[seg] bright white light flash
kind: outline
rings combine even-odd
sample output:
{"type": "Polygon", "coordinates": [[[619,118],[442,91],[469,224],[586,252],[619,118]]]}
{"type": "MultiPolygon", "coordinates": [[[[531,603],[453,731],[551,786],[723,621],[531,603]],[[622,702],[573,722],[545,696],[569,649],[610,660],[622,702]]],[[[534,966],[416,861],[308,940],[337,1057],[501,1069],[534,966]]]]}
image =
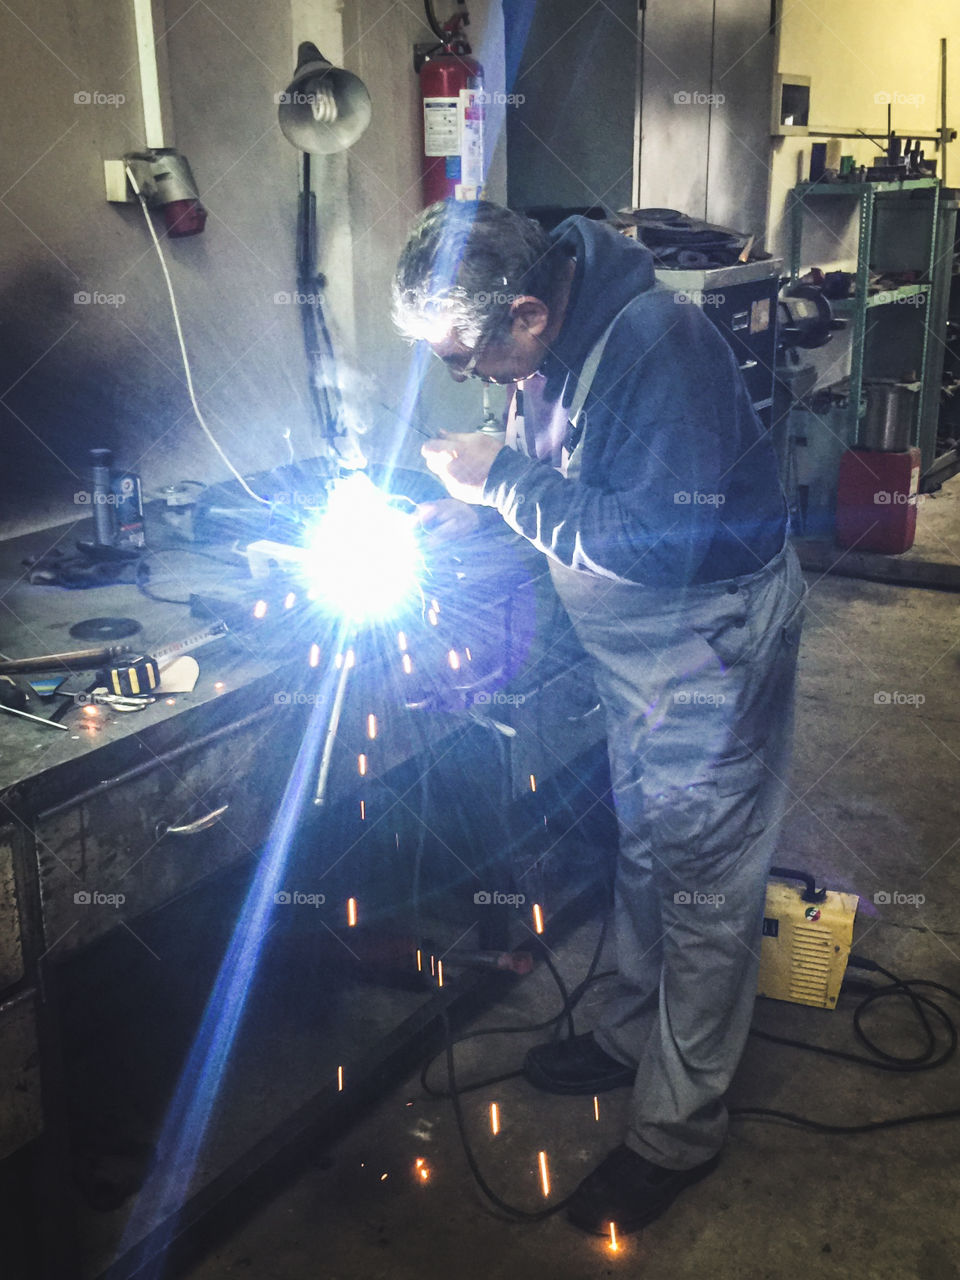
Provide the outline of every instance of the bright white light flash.
{"type": "Polygon", "coordinates": [[[413,518],[390,504],[389,498],[360,471],[333,484],[327,503],[307,541],[303,565],[313,598],[332,611],[357,622],[387,618],[415,594],[421,561],[413,518]]]}

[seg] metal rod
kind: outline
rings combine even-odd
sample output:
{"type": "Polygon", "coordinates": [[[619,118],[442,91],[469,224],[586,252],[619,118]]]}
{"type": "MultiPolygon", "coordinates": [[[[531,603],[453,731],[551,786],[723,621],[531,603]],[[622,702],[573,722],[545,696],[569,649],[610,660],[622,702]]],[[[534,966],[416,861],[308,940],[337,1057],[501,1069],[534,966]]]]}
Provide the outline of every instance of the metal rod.
{"type": "Polygon", "coordinates": [[[52,721],[46,718],[41,717],[0,704],[0,711],[25,719],[52,729],[69,732],[69,727],[52,721]]]}
{"type": "Polygon", "coordinates": [[[940,38],[940,76],[941,82],[940,123],[940,134],[939,145],[942,153],[940,167],[940,175],[943,186],[948,186],[947,177],[947,155],[948,129],[946,123],[947,99],[947,38],[940,38]]]}
{"type": "Polygon", "coordinates": [[[343,652],[343,663],[326,731],[322,757],[318,774],[314,803],[322,806],[326,800],[326,793],[333,750],[339,726],[345,694],[345,687],[350,667],[346,652],[343,652]]]}

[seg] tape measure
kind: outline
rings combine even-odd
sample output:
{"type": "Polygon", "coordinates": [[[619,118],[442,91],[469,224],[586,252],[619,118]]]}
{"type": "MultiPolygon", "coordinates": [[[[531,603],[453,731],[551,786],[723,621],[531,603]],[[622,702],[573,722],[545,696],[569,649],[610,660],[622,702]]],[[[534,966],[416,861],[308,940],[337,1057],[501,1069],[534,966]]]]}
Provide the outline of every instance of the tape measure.
{"type": "Polygon", "coordinates": [[[228,632],[224,622],[218,622],[207,628],[177,641],[156,649],[152,655],[123,654],[110,665],[97,672],[97,681],[111,693],[120,696],[150,696],[160,683],[162,670],[177,656],[220,638],[228,632]]]}
{"type": "Polygon", "coordinates": [[[121,662],[107,667],[97,673],[97,680],[112,693],[121,696],[140,696],[152,694],[160,682],[160,671],[157,659],[151,656],[131,656],[121,662]]]}

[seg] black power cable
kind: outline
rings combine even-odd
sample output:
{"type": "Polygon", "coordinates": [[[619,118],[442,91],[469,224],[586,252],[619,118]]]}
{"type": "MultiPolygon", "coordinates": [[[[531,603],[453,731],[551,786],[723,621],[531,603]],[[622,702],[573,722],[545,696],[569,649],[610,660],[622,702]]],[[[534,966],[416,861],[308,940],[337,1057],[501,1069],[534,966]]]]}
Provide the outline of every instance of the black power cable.
{"type": "MultiPolygon", "coordinates": [[[[898,1072],[924,1071],[941,1067],[955,1055],[958,1041],[957,1027],[944,1008],[917,988],[937,991],[960,1002],[960,991],[928,979],[901,979],[874,960],[850,954],[848,966],[878,973],[889,980],[882,986],[871,987],[853,1011],[853,1026],[857,1037],[872,1056],[856,1054],[755,1030],[750,1034],[766,1041],[882,1070],[898,1072]],[[877,1001],[896,996],[907,1000],[923,1033],[924,1047],[914,1055],[897,1055],[882,1048],[863,1028],[863,1017],[877,1001]],[[938,1046],[935,1025],[947,1034],[946,1046],[938,1046]]],[[[523,1210],[506,1202],[487,1183],[473,1151],[461,1105],[461,1096],[523,1075],[519,1069],[460,1086],[457,1080],[454,1053],[455,1044],[480,1036],[545,1030],[571,1018],[573,1009],[592,983],[614,975],[615,971],[596,973],[610,918],[606,916],[586,977],[569,994],[555,965],[540,951],[561,991],[562,1005],[558,1013],[539,1023],[482,1028],[453,1038],[446,1010],[442,1012],[448,1091],[431,1088],[427,1076],[437,1054],[426,1060],[421,1071],[421,1086],[430,1097],[450,1099],[467,1164],[480,1190],[496,1208],[516,1221],[541,1221],[564,1209],[571,1202],[572,1194],[540,1211],[523,1210]]],[[[855,1125],[836,1125],[774,1108],[740,1107],[729,1109],[730,1118],[778,1121],[823,1134],[836,1135],[869,1133],[923,1123],[960,1119],[960,1108],[912,1114],[855,1125]]]]}

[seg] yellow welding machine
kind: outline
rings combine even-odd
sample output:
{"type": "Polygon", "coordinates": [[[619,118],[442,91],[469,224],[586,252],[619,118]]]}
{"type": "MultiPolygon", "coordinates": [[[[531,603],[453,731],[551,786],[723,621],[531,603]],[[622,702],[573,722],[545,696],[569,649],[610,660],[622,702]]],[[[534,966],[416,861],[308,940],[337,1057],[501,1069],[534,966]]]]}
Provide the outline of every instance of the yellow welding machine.
{"type": "Polygon", "coordinates": [[[859,901],[858,895],[833,891],[819,891],[822,901],[810,902],[810,892],[782,880],[770,879],[767,890],[758,985],[758,995],[827,1009],[836,1007],[852,943],[854,922],[859,901]]]}

